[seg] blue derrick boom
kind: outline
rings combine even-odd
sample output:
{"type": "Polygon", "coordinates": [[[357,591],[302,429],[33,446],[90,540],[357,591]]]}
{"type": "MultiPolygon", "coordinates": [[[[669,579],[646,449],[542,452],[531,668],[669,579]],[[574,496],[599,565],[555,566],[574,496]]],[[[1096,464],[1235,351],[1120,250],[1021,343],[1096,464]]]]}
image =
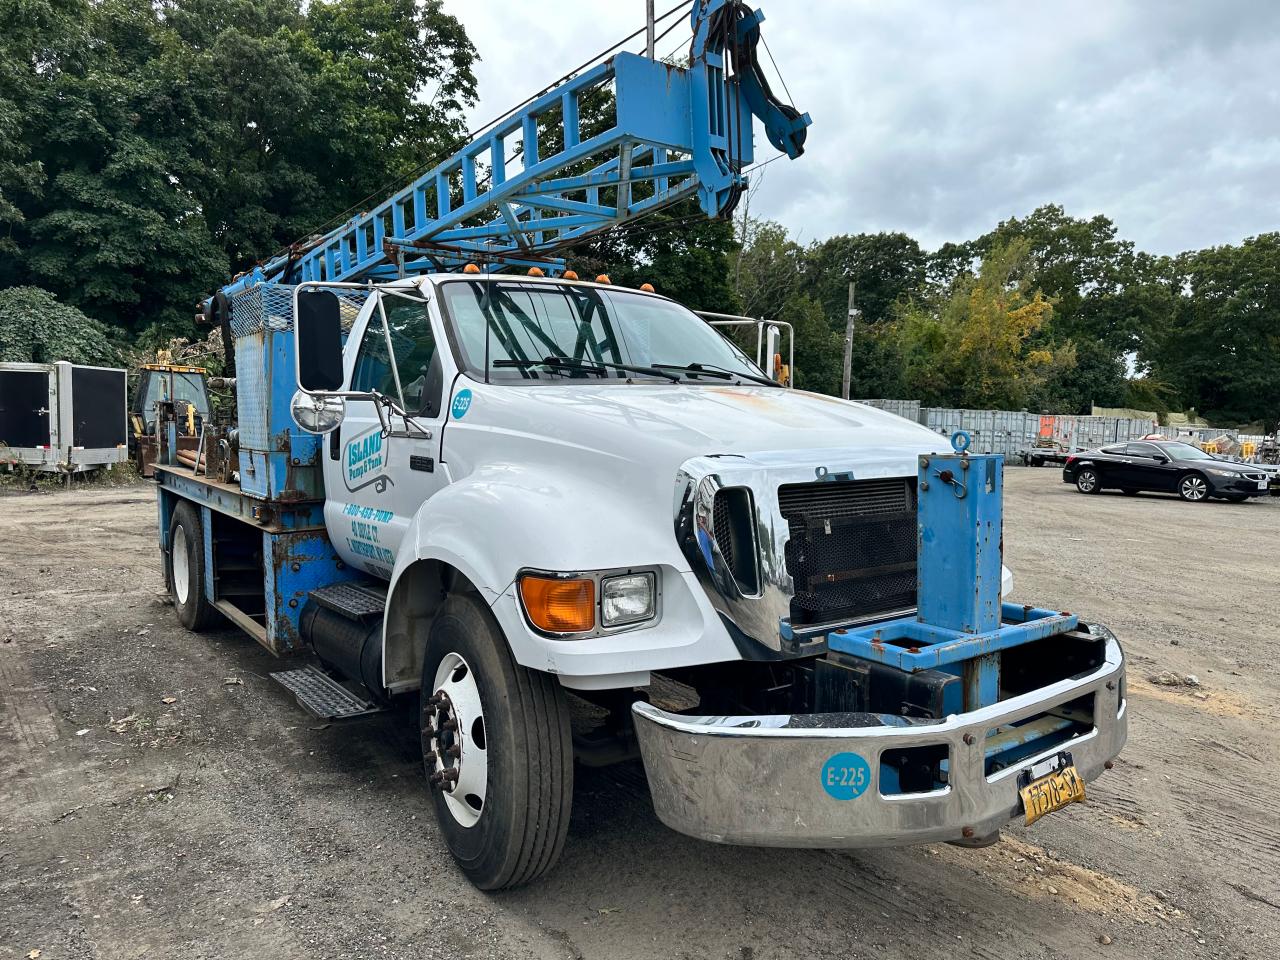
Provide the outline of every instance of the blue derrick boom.
{"type": "Polygon", "coordinates": [[[752,117],[762,120],[769,142],[792,158],[800,155],[810,119],[774,97],[754,58],[762,14],[735,0],[698,0],[690,16],[694,35],[688,67],[681,67],[624,52],[555,85],[479,133],[443,161],[400,190],[326,234],[296,245],[245,273],[219,291],[226,300],[261,282],[349,281],[387,279],[413,272],[449,270],[472,260],[492,268],[535,264],[558,269],[557,250],[694,196],[708,218],[730,213],[747,181],[743,171],[754,161],[752,117]],[[583,116],[584,110],[604,110],[594,122],[583,116]]]}

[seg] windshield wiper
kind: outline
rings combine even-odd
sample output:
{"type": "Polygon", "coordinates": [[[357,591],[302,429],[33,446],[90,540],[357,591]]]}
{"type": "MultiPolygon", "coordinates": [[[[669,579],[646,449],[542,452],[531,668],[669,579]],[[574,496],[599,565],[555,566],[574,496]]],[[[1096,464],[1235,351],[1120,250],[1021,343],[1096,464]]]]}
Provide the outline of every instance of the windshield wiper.
{"type": "Polygon", "coordinates": [[[724,380],[740,378],[764,385],[776,387],[782,387],[779,383],[766,377],[733,370],[715,365],[695,362],[687,365],[661,364],[654,364],[655,369],[666,370],[679,370],[691,377],[707,377],[724,380]]]}
{"type": "Polygon", "coordinates": [[[517,367],[544,366],[555,369],[562,369],[592,373],[602,376],[609,370],[617,370],[641,375],[664,378],[672,382],[678,382],[680,378],[657,367],[623,364],[601,361],[589,361],[560,356],[548,356],[541,359],[499,359],[492,363],[493,368],[506,367],[517,367]]]}

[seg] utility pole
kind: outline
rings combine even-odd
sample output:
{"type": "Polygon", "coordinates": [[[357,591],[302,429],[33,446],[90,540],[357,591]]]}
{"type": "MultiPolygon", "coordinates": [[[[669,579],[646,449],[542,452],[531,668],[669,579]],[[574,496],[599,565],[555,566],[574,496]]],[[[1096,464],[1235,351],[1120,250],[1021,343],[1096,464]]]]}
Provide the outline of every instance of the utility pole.
{"type": "Polygon", "coordinates": [[[649,59],[653,60],[655,57],[655,0],[646,0],[646,54],[649,59]]]}
{"type": "Polygon", "coordinates": [[[844,344],[842,390],[841,397],[846,400],[850,399],[852,346],[856,317],[858,312],[855,303],[855,284],[851,281],[848,288],[848,299],[846,328],[844,344]]]}

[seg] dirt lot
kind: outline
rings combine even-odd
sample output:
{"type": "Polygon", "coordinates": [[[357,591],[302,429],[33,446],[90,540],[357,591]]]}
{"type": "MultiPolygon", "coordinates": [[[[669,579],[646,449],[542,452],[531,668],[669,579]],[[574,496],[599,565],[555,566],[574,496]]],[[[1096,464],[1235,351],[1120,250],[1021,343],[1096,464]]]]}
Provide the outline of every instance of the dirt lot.
{"type": "Polygon", "coordinates": [[[1090,800],[1027,828],[1010,827],[1000,845],[976,852],[941,846],[849,854],[717,847],[674,835],[655,820],[638,766],[579,772],[570,842],[558,871],[534,888],[492,896],[478,893],[456,871],[437,834],[419,774],[416,742],[402,713],[325,726],[308,717],[267,675],[277,662],[233,630],[197,637],[181,631],[161,597],[153,500],[148,486],[0,496],[0,957],[351,958],[770,958],[1275,957],[1280,939],[1280,718],[1275,707],[1280,500],[1194,506],[1162,497],[1079,496],[1051,470],[1016,469],[1008,475],[1006,546],[1018,597],[1064,607],[1111,625],[1130,656],[1131,742],[1114,770],[1090,789],[1090,800]]]}

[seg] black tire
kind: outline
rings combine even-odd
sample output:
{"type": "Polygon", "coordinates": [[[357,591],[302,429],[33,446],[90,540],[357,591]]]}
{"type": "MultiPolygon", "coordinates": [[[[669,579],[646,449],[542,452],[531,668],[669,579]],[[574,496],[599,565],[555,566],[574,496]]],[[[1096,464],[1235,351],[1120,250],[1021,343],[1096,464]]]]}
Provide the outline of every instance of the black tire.
{"type": "Polygon", "coordinates": [[[197,632],[209,629],[217,622],[218,614],[206,596],[204,589],[205,571],[202,526],[198,512],[192,504],[182,500],[175,508],[169,528],[169,549],[165,559],[166,582],[180,623],[189,630],[197,632]],[[185,586],[178,582],[180,576],[185,580],[185,586]],[[179,550],[182,557],[174,557],[179,550]]]}
{"type": "Polygon", "coordinates": [[[473,675],[480,701],[487,776],[482,806],[468,816],[479,817],[471,824],[463,824],[446,799],[447,782],[431,786],[439,826],[453,857],[471,882],[484,891],[524,885],[550,871],[560,856],[567,832],[572,801],[573,759],[569,709],[564,692],[554,677],[517,665],[496,621],[486,606],[472,594],[450,595],[432,626],[423,661],[420,722],[424,764],[429,780],[447,770],[466,770],[468,740],[442,731],[450,717],[459,717],[464,728],[470,722],[452,707],[437,703],[437,675],[446,657],[462,659],[473,675]],[[459,759],[438,759],[454,744],[464,751],[459,759]]]}
{"type": "Polygon", "coordinates": [[[1075,484],[1078,491],[1085,494],[1095,494],[1101,491],[1101,477],[1094,468],[1088,467],[1079,470],[1076,475],[1075,484]]]}
{"type": "Polygon", "coordinates": [[[1129,496],[1135,496],[1139,494],[1139,490],[1132,488],[1122,488],[1122,494],[1129,496]]]}
{"type": "Polygon", "coordinates": [[[1210,497],[1210,488],[1208,482],[1203,475],[1197,472],[1192,472],[1184,475],[1179,479],[1177,491],[1181,499],[1190,502],[1206,502],[1210,497]]]}

